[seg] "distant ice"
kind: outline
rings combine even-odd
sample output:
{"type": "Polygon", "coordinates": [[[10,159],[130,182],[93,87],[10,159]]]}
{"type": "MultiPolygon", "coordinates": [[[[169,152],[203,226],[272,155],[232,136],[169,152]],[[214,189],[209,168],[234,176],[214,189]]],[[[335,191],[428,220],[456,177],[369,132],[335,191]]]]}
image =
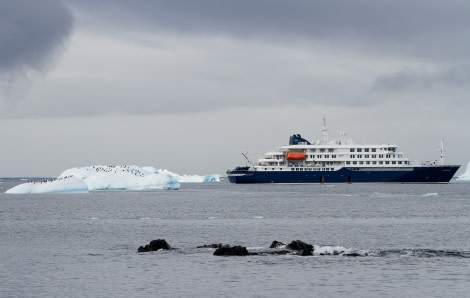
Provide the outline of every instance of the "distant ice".
{"type": "Polygon", "coordinates": [[[458,181],[470,181],[470,161],[467,165],[467,167],[465,173],[464,173],[460,175],[455,179],[458,181]]]}
{"type": "Polygon", "coordinates": [[[168,173],[176,178],[178,182],[183,183],[193,183],[212,182],[220,182],[220,175],[216,174],[200,176],[201,175],[181,175],[165,170],[157,170],[168,173]]]}
{"type": "Polygon", "coordinates": [[[33,182],[23,183],[6,191],[6,193],[84,193],[90,191],[121,190],[141,191],[150,190],[177,190],[181,187],[179,183],[194,182],[220,182],[220,175],[208,175],[204,176],[192,175],[181,175],[173,173],[167,170],[157,169],[153,167],[139,167],[134,165],[128,166],[127,165],[119,166],[94,165],[96,166],[78,167],[69,169],[60,174],[55,180],[42,182],[43,183],[33,182]]]}

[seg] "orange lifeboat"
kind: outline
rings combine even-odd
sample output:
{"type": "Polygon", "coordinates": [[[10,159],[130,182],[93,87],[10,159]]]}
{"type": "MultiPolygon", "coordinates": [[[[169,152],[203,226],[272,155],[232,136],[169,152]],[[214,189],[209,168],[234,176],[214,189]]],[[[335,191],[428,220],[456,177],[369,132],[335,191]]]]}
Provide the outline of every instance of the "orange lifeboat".
{"type": "Polygon", "coordinates": [[[286,159],[289,160],[305,160],[306,158],[305,154],[300,152],[288,152],[286,156],[286,159]]]}

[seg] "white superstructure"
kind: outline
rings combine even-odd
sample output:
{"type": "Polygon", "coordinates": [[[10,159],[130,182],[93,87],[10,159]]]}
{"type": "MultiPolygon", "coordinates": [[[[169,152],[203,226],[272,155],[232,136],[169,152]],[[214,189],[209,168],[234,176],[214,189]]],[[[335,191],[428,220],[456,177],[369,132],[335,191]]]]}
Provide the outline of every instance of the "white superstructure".
{"type": "Polygon", "coordinates": [[[260,158],[256,164],[252,165],[253,168],[259,170],[294,170],[302,168],[304,170],[313,170],[334,171],[345,167],[357,170],[364,169],[371,170],[379,168],[398,168],[402,170],[411,166],[410,160],[404,156],[402,152],[399,153],[397,144],[354,144],[351,140],[346,138],[346,134],[343,131],[340,138],[335,140],[329,140],[328,130],[326,126],[325,118],[323,118],[323,122],[321,130],[323,139],[312,142],[312,143],[302,138],[299,134],[291,136],[289,144],[278,148],[276,151],[267,152],[264,157],[260,158]]]}

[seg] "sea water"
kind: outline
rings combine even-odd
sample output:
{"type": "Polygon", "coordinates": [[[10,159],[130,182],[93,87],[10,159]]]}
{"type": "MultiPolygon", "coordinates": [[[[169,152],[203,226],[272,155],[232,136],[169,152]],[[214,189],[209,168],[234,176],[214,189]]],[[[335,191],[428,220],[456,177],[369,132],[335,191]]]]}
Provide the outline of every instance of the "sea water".
{"type": "Polygon", "coordinates": [[[17,179],[1,179],[0,188],[0,297],[243,297],[340,296],[357,297],[396,296],[455,297],[467,296],[470,290],[470,183],[453,183],[440,185],[404,184],[234,185],[226,182],[182,184],[181,189],[138,192],[91,192],[87,194],[51,194],[15,195],[3,194],[7,189],[24,181],[17,179]],[[281,255],[258,255],[222,257],[213,255],[214,248],[197,248],[202,245],[217,243],[245,246],[251,252],[267,250],[274,239],[286,243],[297,239],[312,244],[320,251],[349,250],[360,252],[358,257],[339,254],[301,256],[293,254],[281,255]],[[138,253],[137,248],[155,239],[165,239],[174,249],[167,251],[138,253]]]}

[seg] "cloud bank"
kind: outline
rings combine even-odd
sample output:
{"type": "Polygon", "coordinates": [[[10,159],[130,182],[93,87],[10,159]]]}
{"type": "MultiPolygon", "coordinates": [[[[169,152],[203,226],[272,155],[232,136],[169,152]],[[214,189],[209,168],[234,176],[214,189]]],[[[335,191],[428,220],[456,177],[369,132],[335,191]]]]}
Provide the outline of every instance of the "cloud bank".
{"type": "Polygon", "coordinates": [[[14,1],[0,1],[0,81],[4,97],[8,99],[14,97],[17,92],[23,94],[22,90],[28,83],[33,73],[44,73],[50,71],[52,66],[63,49],[66,41],[72,32],[73,18],[71,14],[61,1],[55,0],[34,1],[28,0],[16,0],[14,1]]]}

